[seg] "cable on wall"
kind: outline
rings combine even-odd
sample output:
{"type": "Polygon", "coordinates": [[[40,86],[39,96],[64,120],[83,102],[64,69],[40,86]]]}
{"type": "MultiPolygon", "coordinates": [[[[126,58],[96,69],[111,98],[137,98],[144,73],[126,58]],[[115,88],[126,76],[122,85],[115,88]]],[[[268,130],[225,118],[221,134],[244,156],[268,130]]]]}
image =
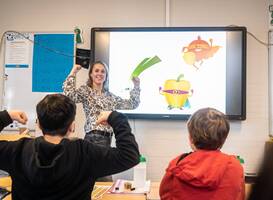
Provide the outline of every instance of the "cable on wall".
{"type": "Polygon", "coordinates": [[[170,0],[165,0],[165,26],[168,27],[170,26],[170,0]]]}
{"type": "MultiPolygon", "coordinates": [[[[40,42],[35,42],[35,41],[30,39],[23,34],[23,33],[18,31],[8,30],[3,33],[1,37],[0,47],[2,47],[3,42],[4,38],[4,37],[8,32],[15,33],[19,35],[28,40],[34,44],[39,45],[40,47],[52,52],[63,56],[76,58],[77,57],[83,59],[90,59],[90,57],[82,56],[78,56],[65,53],[52,48],[51,48],[39,43],[40,42]]],[[[170,0],[166,0],[166,21],[165,21],[167,28],[170,24],[169,23],[170,20],[169,15],[170,4],[170,0]]],[[[247,34],[254,38],[257,42],[263,45],[268,47],[273,45],[272,43],[263,42],[263,41],[259,39],[252,33],[248,31],[247,30],[247,34]]],[[[230,25],[227,27],[239,27],[236,25],[230,25]]],[[[3,48],[0,48],[0,54],[2,49],[3,48]]]]}
{"type": "MultiPolygon", "coordinates": [[[[273,45],[272,43],[268,43],[263,41],[259,39],[252,33],[248,31],[247,30],[247,34],[251,36],[253,38],[259,43],[263,45],[268,47],[273,45]]],[[[229,27],[238,27],[238,25],[228,25],[230,26],[226,26],[229,27]]]]}
{"type": "Polygon", "coordinates": [[[1,48],[3,43],[4,37],[6,34],[7,33],[15,33],[21,36],[32,43],[37,45],[44,49],[48,50],[49,51],[63,56],[76,58],[76,57],[84,59],[90,59],[90,57],[82,56],[78,56],[70,54],[65,53],[61,51],[51,48],[42,44],[31,39],[27,37],[21,32],[11,30],[7,30],[9,31],[5,31],[2,35],[1,38],[0,46],[1,48]]]}

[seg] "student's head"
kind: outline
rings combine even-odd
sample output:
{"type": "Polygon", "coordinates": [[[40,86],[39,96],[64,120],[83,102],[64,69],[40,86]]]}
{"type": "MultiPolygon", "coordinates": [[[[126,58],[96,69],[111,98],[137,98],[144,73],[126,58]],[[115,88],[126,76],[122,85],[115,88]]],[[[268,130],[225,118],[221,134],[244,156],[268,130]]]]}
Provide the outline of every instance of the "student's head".
{"type": "Polygon", "coordinates": [[[187,125],[191,144],[197,149],[212,150],[220,149],[224,143],[226,139],[229,132],[230,126],[228,120],[225,115],[221,112],[215,109],[211,108],[204,108],[197,111],[193,114],[192,115],[188,121],[187,125]]]}
{"type": "Polygon", "coordinates": [[[72,124],[75,118],[76,110],[76,106],[74,102],[68,97],[64,95],[60,94],[49,94],[51,95],[47,95],[37,104],[36,108],[37,116],[39,121],[39,125],[43,133],[44,134],[54,136],[58,135],[61,136],[65,136],[69,131],[72,127],[72,124]]]}
{"type": "Polygon", "coordinates": [[[98,62],[94,62],[90,67],[88,75],[89,73],[89,75],[87,83],[88,86],[93,87],[94,83],[96,85],[103,85],[103,89],[106,89],[106,84],[108,76],[108,69],[107,65],[104,62],[100,61],[96,61],[98,62]]]}

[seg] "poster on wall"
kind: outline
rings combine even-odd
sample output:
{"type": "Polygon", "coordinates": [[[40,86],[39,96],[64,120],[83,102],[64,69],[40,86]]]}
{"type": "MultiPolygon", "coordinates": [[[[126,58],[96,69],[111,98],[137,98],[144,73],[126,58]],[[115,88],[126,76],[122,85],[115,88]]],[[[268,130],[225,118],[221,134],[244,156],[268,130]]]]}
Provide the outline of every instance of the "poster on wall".
{"type": "Polygon", "coordinates": [[[29,67],[32,53],[32,49],[31,40],[33,41],[33,38],[34,34],[30,33],[23,33],[19,34],[14,32],[7,32],[5,36],[6,41],[5,56],[5,67],[8,68],[27,68],[29,67]]]}

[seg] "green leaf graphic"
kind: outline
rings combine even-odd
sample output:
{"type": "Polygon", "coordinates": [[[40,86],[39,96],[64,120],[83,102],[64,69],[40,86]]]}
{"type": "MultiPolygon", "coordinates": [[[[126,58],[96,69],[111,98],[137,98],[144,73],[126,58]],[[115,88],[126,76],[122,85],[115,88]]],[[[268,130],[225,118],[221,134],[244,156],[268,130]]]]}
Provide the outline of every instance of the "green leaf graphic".
{"type": "Polygon", "coordinates": [[[137,77],[145,70],[153,65],[155,65],[157,63],[161,62],[160,58],[157,56],[152,57],[154,58],[146,58],[141,61],[134,70],[132,74],[131,75],[131,79],[135,77],[137,77]]]}

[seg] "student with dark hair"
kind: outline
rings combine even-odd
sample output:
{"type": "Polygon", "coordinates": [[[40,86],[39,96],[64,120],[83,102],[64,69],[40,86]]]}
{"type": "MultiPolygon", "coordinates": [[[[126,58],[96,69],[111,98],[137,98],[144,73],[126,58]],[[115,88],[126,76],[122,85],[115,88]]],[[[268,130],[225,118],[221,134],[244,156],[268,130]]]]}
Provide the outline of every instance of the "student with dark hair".
{"type": "Polygon", "coordinates": [[[255,182],[251,187],[250,193],[248,199],[249,200],[272,200],[273,198],[273,153],[273,149],[272,145],[268,145],[265,150],[265,154],[261,165],[255,182]]]}
{"type": "MultiPolygon", "coordinates": [[[[98,118],[97,123],[109,123],[113,128],[116,140],[116,148],[105,147],[97,145],[83,139],[70,140],[66,137],[74,130],[74,122],[76,111],[75,103],[69,98],[61,94],[52,94],[47,96],[39,102],[36,108],[38,119],[38,123],[44,135],[35,139],[28,138],[24,138],[14,142],[0,141],[0,169],[7,171],[10,175],[12,179],[12,198],[15,200],[27,199],[52,200],[72,200],[76,199],[81,200],[90,200],[95,181],[99,177],[120,172],[130,168],[137,164],[139,159],[139,153],[138,146],[132,133],[126,117],[122,114],[115,111],[111,112],[102,112],[98,118]]],[[[0,118],[0,123],[2,127],[11,123],[14,118],[6,112],[0,118]]]]}
{"type": "Polygon", "coordinates": [[[171,161],[162,180],[160,187],[160,194],[161,200],[214,200],[244,200],[244,176],[243,169],[236,157],[222,153],[220,150],[224,143],[228,135],[230,127],[226,116],[218,110],[211,108],[205,108],[197,111],[191,116],[187,123],[190,145],[193,151],[190,153],[184,153],[177,157],[171,161]]]}

